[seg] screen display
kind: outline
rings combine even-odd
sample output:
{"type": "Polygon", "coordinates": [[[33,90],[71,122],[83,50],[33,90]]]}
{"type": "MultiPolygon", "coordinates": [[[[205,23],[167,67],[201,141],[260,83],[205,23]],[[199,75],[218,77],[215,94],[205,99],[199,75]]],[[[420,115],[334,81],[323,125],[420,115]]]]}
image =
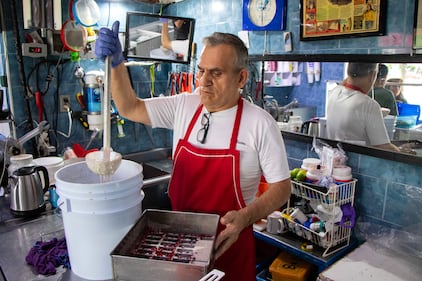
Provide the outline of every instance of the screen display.
{"type": "Polygon", "coordinates": [[[128,12],[126,20],[126,28],[124,54],[127,59],[155,61],[163,61],[187,64],[190,63],[191,57],[195,20],[190,18],[167,16],[162,16],[155,14],[136,12],[128,12]]]}
{"type": "Polygon", "coordinates": [[[29,47],[28,51],[31,53],[37,54],[41,54],[43,50],[41,47],[29,47]]]}

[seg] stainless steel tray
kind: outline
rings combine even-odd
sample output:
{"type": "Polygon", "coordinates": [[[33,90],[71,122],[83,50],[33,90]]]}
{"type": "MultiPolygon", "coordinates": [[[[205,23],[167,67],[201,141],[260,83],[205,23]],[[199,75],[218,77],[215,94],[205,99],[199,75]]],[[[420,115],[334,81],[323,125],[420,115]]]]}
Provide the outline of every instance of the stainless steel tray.
{"type": "MultiPolygon", "coordinates": [[[[144,211],[141,217],[111,253],[113,269],[114,280],[122,280],[129,281],[133,280],[154,281],[168,280],[181,281],[197,281],[203,277],[212,268],[213,260],[213,251],[217,228],[219,219],[218,215],[210,214],[155,210],[148,209],[144,211]],[[159,248],[158,244],[163,245],[165,238],[159,238],[160,234],[163,237],[172,237],[176,236],[181,237],[198,237],[193,244],[194,247],[187,247],[191,254],[192,258],[188,261],[184,261],[168,259],[161,260],[159,256],[148,252],[151,256],[147,256],[138,253],[145,253],[145,247],[150,246],[154,249],[159,248]],[[159,240],[157,245],[152,243],[159,240]]],[[[178,245],[183,245],[178,242],[178,245]]]]}

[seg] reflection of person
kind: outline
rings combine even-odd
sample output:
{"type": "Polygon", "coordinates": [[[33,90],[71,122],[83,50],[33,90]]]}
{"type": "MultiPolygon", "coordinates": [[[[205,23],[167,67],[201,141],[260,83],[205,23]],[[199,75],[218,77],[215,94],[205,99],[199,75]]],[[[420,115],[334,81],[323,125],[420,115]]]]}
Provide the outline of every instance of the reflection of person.
{"type": "Polygon", "coordinates": [[[385,149],[398,151],[397,147],[390,143],[389,137],[384,122],[380,106],[376,101],[372,99],[367,95],[374,83],[377,73],[378,64],[374,63],[349,63],[347,70],[347,77],[344,82],[333,89],[329,94],[327,100],[327,116],[326,125],[328,138],[364,145],[369,145],[385,149]]]}
{"type": "Polygon", "coordinates": [[[113,25],[113,31],[106,28],[100,29],[95,52],[100,59],[110,55],[112,62],[111,79],[111,90],[114,101],[121,115],[133,121],[157,127],[173,129],[173,165],[172,176],[169,186],[169,195],[173,210],[216,213],[221,216],[215,248],[215,267],[225,272],[228,280],[255,281],[255,257],[252,224],[283,205],[290,197],[290,178],[284,143],[275,120],[263,109],[242,99],[240,93],[248,78],[248,57],[247,48],[237,36],[225,33],[215,33],[204,39],[204,46],[198,65],[199,86],[195,94],[182,94],[165,97],[145,99],[137,98],[131,84],[125,67],[117,34],[118,22],[113,25]],[[263,174],[270,188],[259,197],[255,197],[261,178],[263,174]]]}
{"type": "Polygon", "coordinates": [[[394,94],[396,102],[400,102],[407,103],[407,101],[403,93],[402,86],[403,80],[400,78],[390,78],[392,79],[388,79],[387,82],[388,84],[386,88],[390,90],[394,94]]]}
{"type": "Polygon", "coordinates": [[[161,39],[162,45],[165,49],[171,50],[178,55],[183,56],[181,57],[186,58],[188,56],[189,44],[189,40],[187,39],[180,40],[176,39],[177,40],[172,40],[169,33],[168,21],[164,21],[166,19],[163,19],[162,26],[162,30],[161,39]]]}
{"type": "Polygon", "coordinates": [[[182,19],[175,19],[177,20],[173,20],[174,31],[175,33],[174,39],[177,40],[186,40],[189,38],[190,28],[190,22],[182,19]]]}
{"type": "MultiPolygon", "coordinates": [[[[384,64],[379,64],[377,78],[374,84],[373,98],[379,103],[381,107],[390,109],[389,115],[397,116],[397,107],[394,95],[391,91],[385,88],[386,82],[386,78],[388,74],[388,67],[384,64]]],[[[368,95],[371,97],[373,92],[371,90],[368,95]]]]}

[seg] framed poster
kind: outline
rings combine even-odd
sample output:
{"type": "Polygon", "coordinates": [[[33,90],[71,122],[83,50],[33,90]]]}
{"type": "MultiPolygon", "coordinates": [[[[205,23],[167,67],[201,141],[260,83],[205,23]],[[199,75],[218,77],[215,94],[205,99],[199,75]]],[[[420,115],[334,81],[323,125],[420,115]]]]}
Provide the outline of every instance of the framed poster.
{"type": "Polygon", "coordinates": [[[422,1],[416,1],[415,4],[415,8],[414,27],[414,38],[413,45],[414,49],[422,49],[422,1]]]}
{"type": "Polygon", "coordinates": [[[328,0],[324,1],[310,0],[300,0],[301,4],[300,8],[301,16],[300,38],[302,41],[309,40],[329,39],[345,37],[354,37],[369,36],[384,35],[385,33],[387,0],[328,0]]]}

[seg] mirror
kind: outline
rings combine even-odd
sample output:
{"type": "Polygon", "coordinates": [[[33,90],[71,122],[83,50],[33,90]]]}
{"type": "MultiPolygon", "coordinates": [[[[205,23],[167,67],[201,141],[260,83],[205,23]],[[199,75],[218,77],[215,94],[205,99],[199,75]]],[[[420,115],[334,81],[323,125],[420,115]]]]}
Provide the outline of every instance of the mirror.
{"type": "MultiPolygon", "coordinates": [[[[378,61],[386,64],[389,68],[389,73],[386,79],[395,78],[403,78],[403,82],[400,85],[407,100],[408,104],[412,104],[422,106],[422,71],[422,63],[414,58],[399,64],[400,57],[395,59],[392,55],[388,58],[384,57],[377,58],[354,55],[349,57],[331,56],[334,60],[330,61],[330,55],[327,55],[327,60],[321,61],[325,56],[309,56],[311,57],[296,55],[290,56],[286,55],[282,59],[276,60],[276,56],[265,59],[264,64],[273,61],[293,61],[299,62],[298,73],[292,73],[293,80],[296,84],[284,86],[274,86],[276,77],[289,77],[285,74],[277,75],[268,70],[268,65],[263,64],[257,67],[259,70],[262,66],[262,72],[264,88],[263,95],[274,97],[277,101],[279,107],[282,108],[289,104],[296,99],[298,101],[296,107],[291,111],[293,115],[300,115],[303,122],[312,117],[322,117],[322,122],[325,115],[326,101],[326,97],[328,90],[337,85],[345,77],[346,61],[378,61]],[[314,81],[310,84],[308,78],[307,59],[320,62],[320,81],[314,81]],[[386,61],[391,57],[393,62],[386,61]]],[[[391,122],[384,122],[389,126],[391,142],[398,146],[408,143],[414,144],[414,152],[418,158],[422,158],[422,116],[419,114],[418,120],[411,119],[416,122],[412,124],[401,124],[396,122],[396,127],[391,126],[391,122]]],[[[302,133],[299,129],[297,133],[306,135],[310,132],[315,132],[315,126],[309,124],[302,133]]],[[[280,130],[287,132],[292,133],[291,128],[284,127],[280,130]]],[[[324,138],[323,129],[323,124],[320,125],[320,136],[324,138]]],[[[279,112],[278,121],[282,121],[280,117],[286,116],[279,112]]],[[[398,85],[394,82],[389,82],[386,86],[393,85],[398,85]]],[[[406,120],[409,113],[404,114],[406,120]]],[[[280,84],[287,83],[284,79],[280,84]]]]}
{"type": "Polygon", "coordinates": [[[156,61],[170,62],[186,64],[190,64],[194,31],[195,20],[191,18],[176,17],[170,16],[162,16],[154,14],[139,12],[128,12],[126,19],[126,28],[124,54],[127,59],[137,60],[156,61]]]}

